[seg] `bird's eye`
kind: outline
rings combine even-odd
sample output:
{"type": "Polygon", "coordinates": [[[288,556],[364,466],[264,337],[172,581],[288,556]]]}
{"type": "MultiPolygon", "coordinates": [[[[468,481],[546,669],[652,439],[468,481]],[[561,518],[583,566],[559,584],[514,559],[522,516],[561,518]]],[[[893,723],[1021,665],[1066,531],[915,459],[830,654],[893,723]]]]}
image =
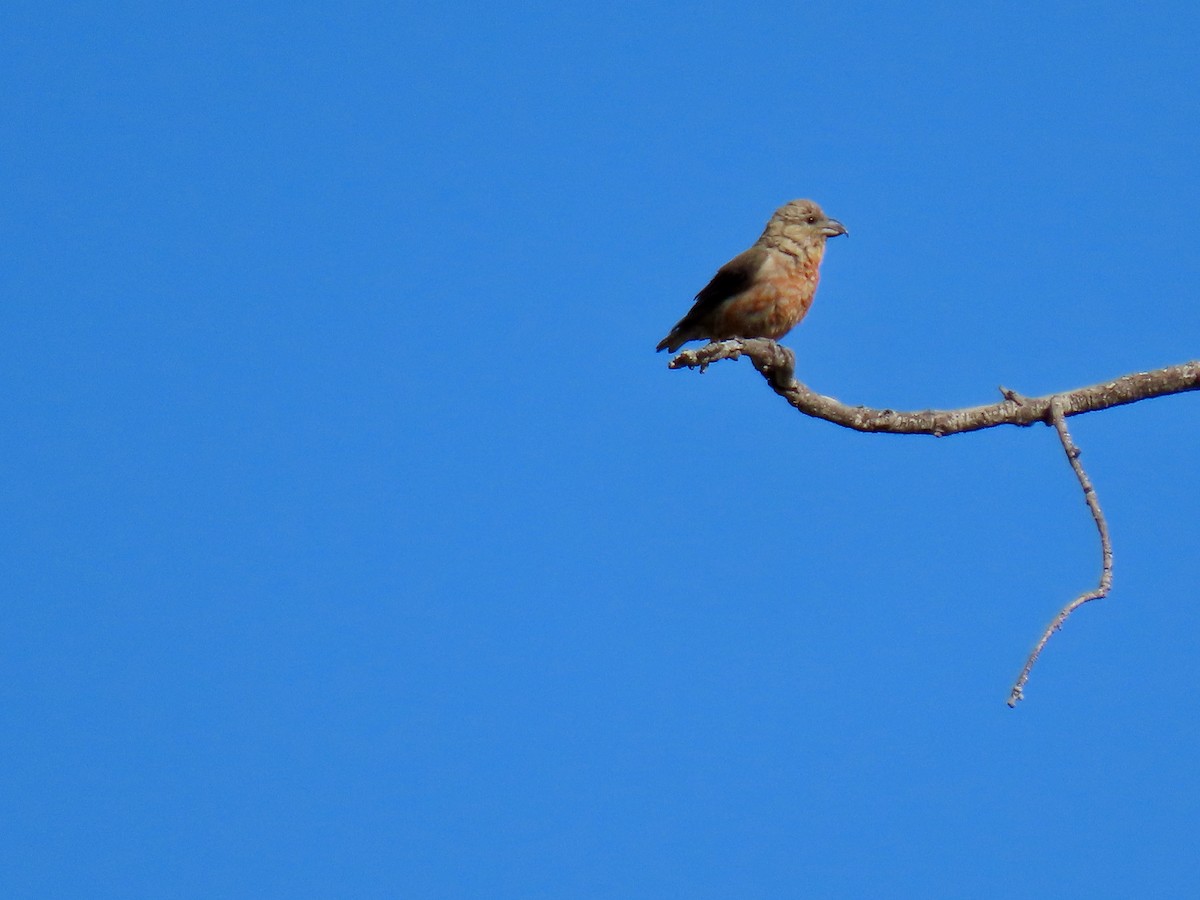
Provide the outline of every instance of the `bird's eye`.
{"type": "Polygon", "coordinates": [[[811,214],[806,217],[807,223],[811,224],[815,224],[817,218],[815,214],[811,214]]]}

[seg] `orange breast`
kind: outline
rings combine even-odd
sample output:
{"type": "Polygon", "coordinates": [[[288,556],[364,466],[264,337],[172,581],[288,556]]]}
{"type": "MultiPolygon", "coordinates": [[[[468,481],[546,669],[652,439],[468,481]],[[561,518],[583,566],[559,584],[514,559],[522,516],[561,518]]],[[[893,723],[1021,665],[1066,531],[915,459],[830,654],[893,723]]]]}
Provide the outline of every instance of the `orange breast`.
{"type": "Polygon", "coordinates": [[[815,294],[819,277],[816,269],[796,266],[786,268],[756,282],[752,287],[722,304],[713,314],[712,337],[717,340],[734,337],[761,337],[778,338],[790,331],[808,312],[815,294]]]}

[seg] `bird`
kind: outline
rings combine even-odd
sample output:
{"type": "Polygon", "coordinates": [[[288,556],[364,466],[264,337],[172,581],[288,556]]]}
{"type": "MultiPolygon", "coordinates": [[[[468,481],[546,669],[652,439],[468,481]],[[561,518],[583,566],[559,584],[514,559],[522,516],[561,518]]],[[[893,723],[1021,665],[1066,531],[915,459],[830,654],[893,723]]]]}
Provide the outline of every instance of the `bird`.
{"type": "Polygon", "coordinates": [[[819,282],[819,270],[828,238],[849,233],[842,223],[825,215],[819,205],[811,200],[793,200],[777,209],[754,245],[722,266],[708,284],[697,294],[690,310],[657,345],[657,351],[668,350],[673,353],[689,341],[701,339],[716,341],[732,338],[780,338],[801,321],[811,306],[819,282]]]}

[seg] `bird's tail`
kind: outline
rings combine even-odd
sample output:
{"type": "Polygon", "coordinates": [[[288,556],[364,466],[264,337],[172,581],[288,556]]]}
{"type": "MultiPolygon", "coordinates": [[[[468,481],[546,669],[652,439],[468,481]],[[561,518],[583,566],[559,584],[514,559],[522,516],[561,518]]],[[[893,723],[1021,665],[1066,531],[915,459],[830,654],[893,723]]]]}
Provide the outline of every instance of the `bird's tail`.
{"type": "Polygon", "coordinates": [[[674,353],[685,343],[690,339],[682,334],[681,323],[673,328],[658,344],[656,348],[656,352],[660,352],[664,350],[674,353]]]}

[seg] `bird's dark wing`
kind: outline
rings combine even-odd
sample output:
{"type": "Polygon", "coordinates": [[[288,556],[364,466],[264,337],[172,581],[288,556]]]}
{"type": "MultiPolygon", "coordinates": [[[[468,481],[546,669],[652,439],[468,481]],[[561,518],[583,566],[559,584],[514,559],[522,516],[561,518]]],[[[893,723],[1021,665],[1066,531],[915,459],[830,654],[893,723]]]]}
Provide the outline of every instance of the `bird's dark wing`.
{"type": "Polygon", "coordinates": [[[743,292],[751,286],[767,258],[767,251],[762,247],[754,246],[725,264],[698,294],[692,307],[657,346],[657,350],[670,349],[672,353],[688,341],[706,336],[706,318],[725,301],[743,292]]]}
{"type": "Polygon", "coordinates": [[[694,321],[710,313],[726,300],[744,291],[751,285],[766,259],[766,251],[763,247],[754,246],[731,260],[721,267],[711,280],[696,296],[695,302],[685,319],[694,321]]]}

